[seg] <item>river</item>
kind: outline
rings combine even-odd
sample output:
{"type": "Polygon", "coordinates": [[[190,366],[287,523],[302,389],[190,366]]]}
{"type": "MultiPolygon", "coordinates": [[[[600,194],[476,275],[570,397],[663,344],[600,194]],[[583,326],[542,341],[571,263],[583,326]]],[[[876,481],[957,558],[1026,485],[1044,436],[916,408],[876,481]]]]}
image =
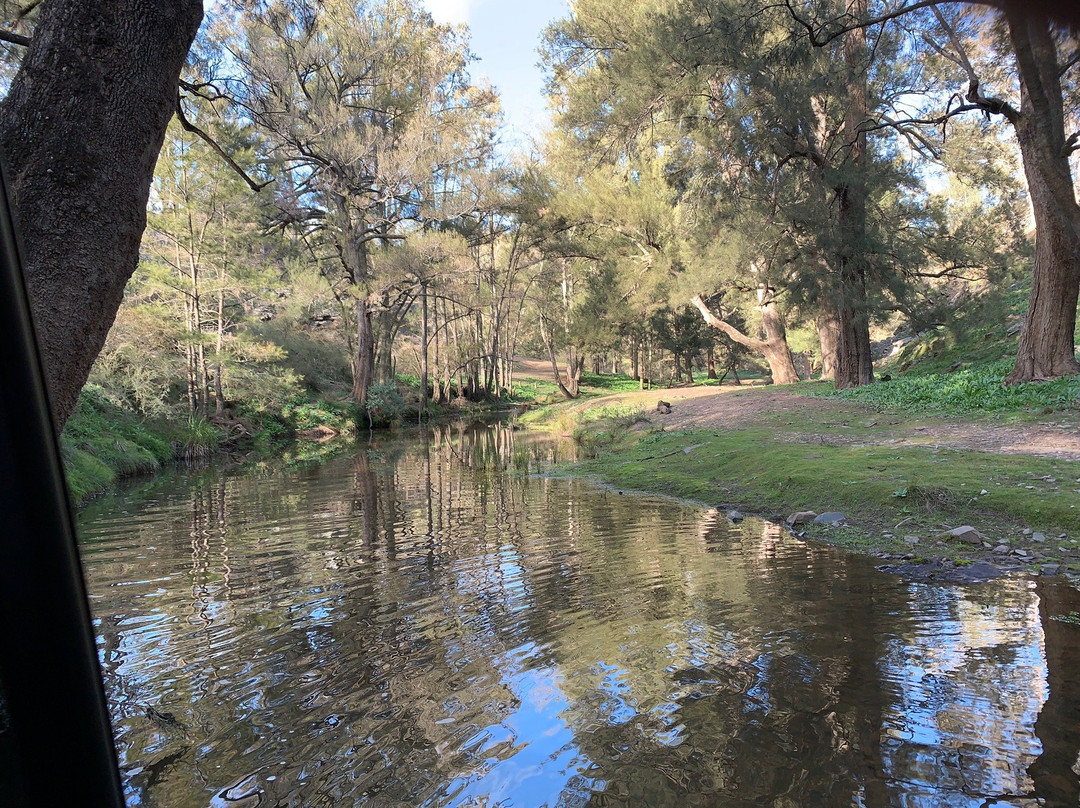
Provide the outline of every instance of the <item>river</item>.
{"type": "Polygon", "coordinates": [[[872,560],[799,540],[776,526],[752,518],[734,526],[717,510],[543,474],[569,448],[501,425],[436,426],[401,437],[382,435],[323,465],[166,473],[94,502],[80,513],[80,540],[128,805],[186,808],[209,806],[517,806],[992,806],[1077,805],[1080,800],[1080,627],[1058,618],[1080,610],[1079,593],[1061,582],[1019,577],[966,586],[911,582],[876,571],[872,560]]]}

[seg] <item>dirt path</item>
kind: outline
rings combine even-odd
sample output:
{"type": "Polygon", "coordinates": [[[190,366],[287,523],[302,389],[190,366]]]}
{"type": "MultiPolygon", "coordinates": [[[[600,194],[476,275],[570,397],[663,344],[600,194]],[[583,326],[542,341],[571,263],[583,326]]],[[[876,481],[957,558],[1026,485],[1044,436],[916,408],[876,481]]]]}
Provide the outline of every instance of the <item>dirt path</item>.
{"type": "Polygon", "coordinates": [[[1080,416],[1070,413],[1053,413],[1038,423],[1004,424],[988,421],[968,422],[943,418],[919,419],[898,414],[881,414],[871,409],[849,403],[797,394],[782,388],[747,387],[677,388],[618,394],[588,401],[588,406],[639,403],[651,410],[660,399],[672,403],[672,412],[666,415],[654,414],[652,420],[668,429],[697,428],[743,428],[767,421],[777,427],[783,436],[784,414],[789,413],[800,422],[800,430],[784,436],[795,442],[811,442],[829,445],[889,445],[976,450],[1080,460],[1080,416]],[[809,418],[816,427],[808,433],[803,426],[809,418]]]}

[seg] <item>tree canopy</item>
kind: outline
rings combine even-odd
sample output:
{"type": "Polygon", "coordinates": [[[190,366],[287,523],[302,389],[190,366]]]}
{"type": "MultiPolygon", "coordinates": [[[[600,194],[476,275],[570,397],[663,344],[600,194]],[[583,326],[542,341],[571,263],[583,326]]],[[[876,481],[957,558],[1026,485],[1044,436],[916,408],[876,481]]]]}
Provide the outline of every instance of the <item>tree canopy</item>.
{"type": "Polygon", "coordinates": [[[1076,42],[1071,32],[1041,11],[973,3],[886,5],[871,0],[580,2],[545,32],[540,49],[555,117],[538,154],[525,158],[499,146],[499,97],[471,76],[467,28],[437,24],[414,0],[265,0],[217,4],[195,40],[202,4],[116,3],[47,3],[28,12],[8,3],[0,130],[28,248],[28,273],[61,424],[102,345],[94,380],[136,409],[222,414],[230,401],[269,402],[307,388],[348,396],[366,411],[379,406],[402,374],[420,378],[421,402],[505,396],[514,388],[513,359],[524,351],[551,362],[564,394],[574,396],[584,368],[628,367],[641,381],[686,379],[724,352],[742,362],[764,360],[775,383],[790,383],[818,372],[843,388],[874,380],[872,343],[884,335],[951,327],[967,302],[1024,289],[1029,298],[1009,383],[1076,374],[1073,338],[1080,277],[1080,220],[1073,179],[1076,42]],[[60,45],[120,38],[120,20],[142,20],[147,33],[99,71],[49,69],[60,45]],[[101,95],[87,119],[81,102],[46,122],[31,112],[56,97],[151,73],[131,96],[154,115],[131,113],[127,102],[101,95]],[[104,339],[132,273],[115,336],[104,339]]]}

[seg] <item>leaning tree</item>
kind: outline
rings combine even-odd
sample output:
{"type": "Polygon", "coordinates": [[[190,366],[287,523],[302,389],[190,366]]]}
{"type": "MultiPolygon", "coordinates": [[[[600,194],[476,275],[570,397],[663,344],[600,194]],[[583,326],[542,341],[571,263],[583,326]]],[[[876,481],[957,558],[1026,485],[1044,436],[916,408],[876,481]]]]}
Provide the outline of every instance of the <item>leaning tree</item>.
{"type": "Polygon", "coordinates": [[[5,36],[6,40],[27,50],[0,109],[0,141],[16,222],[21,233],[25,274],[57,427],[64,425],[116,315],[126,283],[137,266],[150,186],[167,125],[176,110],[180,72],[204,14],[202,0],[51,0],[43,5],[31,38],[5,36]]]}

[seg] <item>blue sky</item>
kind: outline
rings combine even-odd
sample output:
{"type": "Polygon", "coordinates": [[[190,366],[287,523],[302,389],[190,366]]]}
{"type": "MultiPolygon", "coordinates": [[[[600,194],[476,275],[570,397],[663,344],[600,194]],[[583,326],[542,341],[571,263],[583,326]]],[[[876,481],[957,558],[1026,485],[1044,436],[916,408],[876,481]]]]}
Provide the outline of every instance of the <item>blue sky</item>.
{"type": "Polygon", "coordinates": [[[470,70],[475,81],[485,77],[499,90],[508,127],[506,138],[510,145],[527,149],[529,138],[538,135],[549,121],[542,92],[543,74],[536,64],[539,58],[537,51],[540,34],[550,20],[566,16],[570,12],[567,0],[422,0],[437,21],[467,24],[471,30],[471,48],[480,60],[470,70]]]}

